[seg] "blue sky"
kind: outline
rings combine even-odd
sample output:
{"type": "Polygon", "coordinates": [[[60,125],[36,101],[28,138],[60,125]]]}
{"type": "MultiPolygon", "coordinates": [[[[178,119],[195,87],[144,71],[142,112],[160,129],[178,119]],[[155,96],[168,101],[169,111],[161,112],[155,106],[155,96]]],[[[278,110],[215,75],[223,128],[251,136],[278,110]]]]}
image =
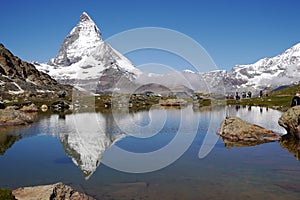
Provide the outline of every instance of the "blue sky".
{"type": "MultiPolygon", "coordinates": [[[[91,16],[101,30],[104,39],[123,31],[134,28],[147,27],[162,27],[172,29],[183,33],[191,37],[204,47],[216,63],[219,69],[230,69],[236,64],[247,64],[252,63],[263,57],[271,57],[276,55],[300,41],[300,1],[296,0],[223,0],[209,0],[205,1],[197,0],[153,0],[149,1],[135,0],[53,0],[49,1],[37,0],[1,0],[1,12],[0,41],[16,55],[27,61],[34,61],[45,62],[56,55],[63,40],[72,28],[78,23],[80,14],[85,11],[91,16]]],[[[158,56],[134,55],[128,55],[135,65],[150,62],[158,56]]],[[[181,69],[186,68],[183,62],[173,62],[175,68],[181,69]]],[[[158,59],[152,62],[160,62],[158,59]]],[[[155,55],[160,53],[155,51],[155,55]]]]}

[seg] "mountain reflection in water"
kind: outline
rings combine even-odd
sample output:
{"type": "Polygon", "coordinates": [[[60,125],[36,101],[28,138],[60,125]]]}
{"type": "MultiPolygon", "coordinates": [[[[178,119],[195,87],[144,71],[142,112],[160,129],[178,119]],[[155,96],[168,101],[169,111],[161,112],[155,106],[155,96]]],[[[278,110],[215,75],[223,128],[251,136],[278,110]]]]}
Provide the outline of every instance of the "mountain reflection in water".
{"type": "MultiPolygon", "coordinates": [[[[50,135],[59,139],[66,154],[72,159],[73,163],[81,169],[83,176],[87,179],[94,173],[101,162],[103,158],[104,152],[117,142],[127,136],[136,136],[144,138],[151,137],[151,132],[159,132],[163,125],[161,121],[167,115],[180,119],[181,110],[164,110],[156,109],[151,111],[151,114],[147,111],[135,113],[120,113],[114,116],[110,113],[103,114],[101,113],[79,113],[66,115],[62,118],[58,115],[53,115],[42,118],[33,125],[36,130],[32,133],[20,134],[21,130],[18,134],[8,134],[10,133],[1,134],[0,140],[1,154],[4,154],[6,150],[12,146],[15,142],[23,137],[29,137],[37,135],[50,135]],[[123,126],[123,131],[117,126],[123,126]],[[148,131],[141,132],[138,130],[146,130],[148,131]],[[148,129],[141,128],[149,126],[148,129]],[[148,125],[154,123],[151,127],[148,125]],[[136,127],[142,127],[139,129],[136,127]],[[133,130],[129,133],[127,132],[133,130]]],[[[185,116],[188,122],[192,124],[198,120],[202,121],[213,120],[214,127],[209,134],[214,138],[218,138],[215,132],[223,119],[222,115],[225,111],[227,115],[235,115],[245,120],[259,125],[279,133],[285,133],[284,129],[278,126],[276,120],[268,120],[271,118],[280,118],[281,112],[265,108],[265,113],[261,113],[263,108],[253,107],[237,108],[233,106],[226,107],[222,107],[211,109],[197,109],[193,111],[190,107],[185,107],[186,111],[185,116]],[[195,115],[202,115],[199,119],[195,115]]],[[[299,148],[300,144],[285,136],[280,143],[283,148],[287,149],[299,159],[299,148]]],[[[234,143],[224,140],[226,148],[234,147],[249,146],[257,145],[259,144],[234,143]]],[[[176,133],[176,127],[172,131],[176,133]]]]}

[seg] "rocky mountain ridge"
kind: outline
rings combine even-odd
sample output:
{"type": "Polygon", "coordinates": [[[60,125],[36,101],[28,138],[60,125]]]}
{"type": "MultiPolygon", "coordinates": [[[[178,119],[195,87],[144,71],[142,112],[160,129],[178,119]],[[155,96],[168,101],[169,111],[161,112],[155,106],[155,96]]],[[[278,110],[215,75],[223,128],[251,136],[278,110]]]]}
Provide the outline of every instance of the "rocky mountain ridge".
{"type": "Polygon", "coordinates": [[[67,90],[67,87],[62,85],[52,78],[47,74],[37,70],[34,65],[23,61],[19,58],[11,53],[8,49],[5,48],[3,44],[0,44],[0,93],[3,95],[7,94],[9,95],[22,94],[27,92],[40,93],[50,93],[67,90]]]}
{"type": "Polygon", "coordinates": [[[196,91],[207,91],[215,93],[220,93],[250,90],[253,92],[270,87],[275,88],[284,85],[288,85],[295,84],[300,82],[300,43],[288,49],[283,53],[272,58],[265,58],[260,60],[253,64],[245,65],[237,65],[233,67],[231,71],[219,70],[208,72],[193,72],[189,70],[181,71],[176,71],[166,74],[158,74],[142,72],[138,69],[126,58],[102,40],[101,33],[99,29],[92,19],[84,12],[81,16],[78,24],[76,25],[65,39],[57,55],[46,64],[35,63],[36,67],[40,70],[45,72],[60,82],[74,85],[82,87],[94,93],[104,93],[121,92],[125,93],[132,92],[136,89],[144,85],[158,84],[170,88],[186,87],[196,91]]]}
{"type": "Polygon", "coordinates": [[[82,87],[93,92],[99,91],[102,92],[111,92],[111,89],[116,82],[118,82],[121,76],[128,81],[134,80],[140,72],[129,60],[102,40],[101,33],[99,29],[92,19],[84,12],[80,17],[79,23],[75,26],[64,40],[58,54],[47,63],[34,63],[37,68],[42,71],[47,73],[52,77],[62,83],[70,83],[70,84],[82,87]]]}

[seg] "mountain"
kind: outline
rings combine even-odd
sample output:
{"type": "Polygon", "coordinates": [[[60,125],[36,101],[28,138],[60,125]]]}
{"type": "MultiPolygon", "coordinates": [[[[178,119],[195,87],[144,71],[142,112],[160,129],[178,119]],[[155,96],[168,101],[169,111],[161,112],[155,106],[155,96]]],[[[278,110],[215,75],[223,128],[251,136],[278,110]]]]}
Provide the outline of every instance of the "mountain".
{"type": "Polygon", "coordinates": [[[16,94],[24,94],[28,92],[41,93],[50,93],[65,90],[67,90],[67,87],[60,84],[55,80],[51,78],[48,74],[38,71],[33,64],[28,63],[23,61],[19,58],[13,55],[9,50],[5,48],[3,44],[0,44],[0,94],[7,94],[11,95],[16,94]]]}
{"type": "MultiPolygon", "coordinates": [[[[224,70],[217,70],[209,72],[193,72],[189,70],[185,70],[178,75],[178,71],[177,77],[184,76],[186,83],[190,84],[192,89],[203,91],[203,90],[221,93],[227,92],[228,93],[237,91],[241,92],[251,90],[254,94],[266,88],[276,88],[285,85],[287,86],[300,83],[300,43],[288,49],[283,53],[272,58],[265,58],[260,60],[253,64],[243,65],[237,65],[233,67],[231,71],[228,72],[224,70]]],[[[170,74],[163,76],[164,82],[172,81],[173,83],[176,77],[169,78],[170,74]]],[[[177,82],[181,79],[177,78],[177,82]]]]}
{"type": "MultiPolygon", "coordinates": [[[[100,30],[91,18],[84,12],[80,17],[79,23],[75,26],[64,40],[57,55],[46,64],[34,63],[37,69],[47,73],[53,78],[62,83],[66,83],[81,87],[94,93],[110,93],[114,92],[125,93],[132,93],[143,85],[146,85],[155,89],[157,87],[153,83],[169,88],[171,90],[175,88],[187,88],[196,91],[209,91],[215,93],[220,93],[250,90],[255,93],[255,92],[268,87],[275,88],[284,85],[291,85],[300,81],[300,43],[287,50],[283,53],[272,58],[265,58],[260,60],[253,64],[245,65],[237,65],[233,67],[231,71],[219,70],[208,72],[193,72],[189,70],[185,70],[181,72],[176,71],[166,74],[158,74],[142,72],[138,69],[125,57],[109,45],[103,41],[100,30]]],[[[145,86],[142,90],[148,90],[145,86]]]]}
{"type": "Polygon", "coordinates": [[[231,84],[224,82],[229,86],[233,86],[237,88],[255,88],[276,87],[283,85],[289,85],[297,83],[300,81],[300,43],[288,49],[283,53],[272,58],[265,58],[260,60],[253,64],[245,65],[237,65],[229,72],[225,75],[225,80],[236,80],[236,83],[231,83],[231,84]]]}
{"type": "Polygon", "coordinates": [[[70,83],[84,88],[90,90],[96,90],[96,85],[99,92],[111,92],[110,90],[116,82],[118,82],[121,76],[129,81],[134,80],[139,75],[140,71],[125,57],[102,40],[101,33],[99,29],[92,19],[84,12],[80,17],[79,23],[75,26],[64,40],[57,55],[46,64],[34,63],[38,69],[49,74],[53,78],[62,83],[70,83]],[[98,83],[101,77],[100,84],[98,83]]]}
{"type": "Polygon", "coordinates": [[[140,84],[149,84],[152,82],[171,88],[181,85],[192,89],[195,91],[209,91],[213,93],[229,93],[237,91],[241,92],[250,90],[255,94],[266,88],[276,88],[285,85],[291,85],[300,83],[300,43],[288,49],[283,53],[272,58],[265,58],[260,60],[253,64],[243,65],[237,65],[233,67],[231,71],[218,70],[207,72],[194,72],[190,70],[185,70],[181,72],[176,71],[166,74],[143,73],[135,80],[140,84]]]}

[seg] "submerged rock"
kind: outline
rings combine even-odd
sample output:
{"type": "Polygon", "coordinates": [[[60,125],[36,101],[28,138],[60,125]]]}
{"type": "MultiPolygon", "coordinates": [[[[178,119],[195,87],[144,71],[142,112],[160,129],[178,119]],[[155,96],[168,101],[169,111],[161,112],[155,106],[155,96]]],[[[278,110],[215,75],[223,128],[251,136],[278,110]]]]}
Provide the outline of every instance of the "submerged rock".
{"type": "Polygon", "coordinates": [[[290,153],[294,154],[294,155],[297,159],[298,160],[300,161],[300,140],[292,135],[290,134],[285,134],[287,135],[282,136],[282,138],[279,143],[280,143],[281,147],[288,150],[290,153]]]}
{"type": "Polygon", "coordinates": [[[270,130],[264,128],[257,125],[246,122],[237,117],[228,116],[222,123],[220,128],[217,132],[217,134],[221,136],[223,138],[227,139],[227,141],[239,142],[239,141],[244,142],[246,141],[255,143],[260,142],[262,143],[267,142],[276,141],[281,139],[281,136],[277,134],[270,130]]]}
{"type": "Polygon", "coordinates": [[[300,106],[296,106],[287,110],[280,118],[278,122],[280,126],[284,127],[287,131],[287,133],[293,135],[297,138],[300,139],[300,106]]]}
{"type": "Polygon", "coordinates": [[[25,125],[29,124],[33,122],[33,118],[30,116],[18,110],[10,109],[6,109],[4,110],[0,110],[0,126],[12,126],[21,125],[25,125]]]}
{"type": "Polygon", "coordinates": [[[62,183],[58,183],[51,185],[47,185],[31,187],[25,187],[19,188],[15,190],[12,192],[16,199],[21,200],[31,200],[35,199],[52,200],[66,200],[64,199],[73,200],[94,200],[94,198],[87,195],[74,190],[74,189],[69,186],[65,185],[62,183]]]}

